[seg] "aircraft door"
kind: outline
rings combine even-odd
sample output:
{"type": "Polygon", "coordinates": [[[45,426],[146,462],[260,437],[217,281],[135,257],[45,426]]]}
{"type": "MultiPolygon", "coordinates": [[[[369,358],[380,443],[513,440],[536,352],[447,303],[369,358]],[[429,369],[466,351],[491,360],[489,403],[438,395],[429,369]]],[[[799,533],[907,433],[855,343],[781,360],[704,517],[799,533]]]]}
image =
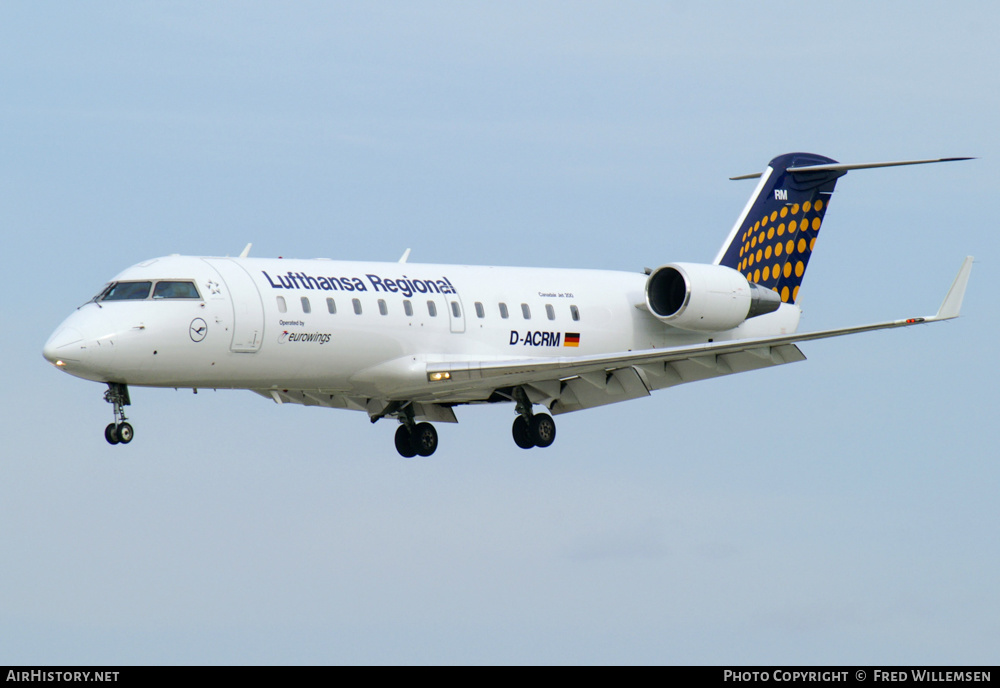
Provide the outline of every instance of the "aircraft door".
{"type": "Polygon", "coordinates": [[[227,289],[230,302],[233,309],[233,335],[230,347],[232,352],[251,353],[259,351],[263,340],[264,320],[263,304],[258,288],[249,274],[242,266],[230,259],[203,259],[219,273],[227,289]]]}
{"type": "Polygon", "coordinates": [[[456,333],[465,333],[465,313],[461,300],[457,294],[451,294],[446,296],[447,307],[450,323],[451,332],[456,333]]]}

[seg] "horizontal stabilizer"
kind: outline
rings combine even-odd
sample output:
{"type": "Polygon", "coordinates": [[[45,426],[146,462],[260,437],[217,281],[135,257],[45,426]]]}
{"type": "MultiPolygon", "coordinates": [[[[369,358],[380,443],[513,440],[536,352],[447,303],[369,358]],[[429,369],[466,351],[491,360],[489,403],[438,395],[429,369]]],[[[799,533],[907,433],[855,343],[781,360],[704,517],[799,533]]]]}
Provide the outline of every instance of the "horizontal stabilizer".
{"type": "MultiPolygon", "coordinates": [[[[867,163],[845,164],[841,163],[812,165],[786,168],[786,172],[795,173],[820,172],[838,171],[845,172],[852,170],[923,164],[976,159],[971,157],[950,157],[948,158],[867,163]]],[[[763,173],[754,173],[729,178],[732,180],[740,180],[760,178],[763,173]]]]}

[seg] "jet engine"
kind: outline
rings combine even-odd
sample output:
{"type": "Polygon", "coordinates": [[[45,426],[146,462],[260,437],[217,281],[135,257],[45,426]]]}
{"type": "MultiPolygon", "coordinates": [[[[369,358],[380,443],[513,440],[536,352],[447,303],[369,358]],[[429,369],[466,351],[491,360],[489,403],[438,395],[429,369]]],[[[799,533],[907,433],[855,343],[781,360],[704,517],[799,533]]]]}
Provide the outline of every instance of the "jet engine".
{"type": "Polygon", "coordinates": [[[781,304],[780,296],[773,291],[749,281],[738,271],[721,265],[673,263],[656,268],[649,276],[646,285],[646,303],[650,312],[661,321],[677,328],[693,331],[724,331],[736,327],[749,318],[776,311],[781,304]]]}

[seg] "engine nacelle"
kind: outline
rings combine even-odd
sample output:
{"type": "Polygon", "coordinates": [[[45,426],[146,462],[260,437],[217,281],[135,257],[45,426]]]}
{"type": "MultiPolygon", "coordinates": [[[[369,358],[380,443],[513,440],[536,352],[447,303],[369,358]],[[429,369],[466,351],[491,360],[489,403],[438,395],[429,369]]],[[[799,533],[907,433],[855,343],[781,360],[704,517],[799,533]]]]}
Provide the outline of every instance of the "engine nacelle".
{"type": "Polygon", "coordinates": [[[646,303],[650,312],[663,322],[682,329],[694,331],[722,331],[734,328],[749,318],[776,311],[781,304],[780,296],[773,291],[749,282],[741,273],[726,266],[683,263],[672,263],[658,268],[651,273],[646,284],[646,303]]]}

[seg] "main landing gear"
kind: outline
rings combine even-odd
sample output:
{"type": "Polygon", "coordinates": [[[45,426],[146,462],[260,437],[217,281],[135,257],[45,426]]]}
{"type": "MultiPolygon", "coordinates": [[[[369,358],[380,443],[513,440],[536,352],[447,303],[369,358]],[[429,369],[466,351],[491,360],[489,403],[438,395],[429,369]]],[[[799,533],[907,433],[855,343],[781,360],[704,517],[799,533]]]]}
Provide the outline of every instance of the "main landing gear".
{"type": "Polygon", "coordinates": [[[423,422],[409,426],[404,420],[397,429],[395,436],[395,446],[399,454],[405,458],[411,458],[417,455],[425,457],[431,456],[436,450],[438,443],[438,437],[435,427],[429,423],[423,422]]]}
{"type": "MultiPolygon", "coordinates": [[[[371,416],[372,424],[385,417],[396,417],[400,424],[395,433],[394,441],[396,450],[402,457],[431,456],[437,448],[438,436],[435,427],[427,422],[416,422],[413,405],[409,402],[392,401],[378,414],[371,416]]],[[[517,387],[512,390],[509,397],[515,402],[518,415],[515,419],[512,428],[513,438],[517,446],[527,450],[534,447],[544,448],[553,444],[556,436],[556,426],[552,417],[546,413],[532,413],[532,404],[523,388],[517,387]]]]}
{"type": "Polygon", "coordinates": [[[109,383],[104,396],[106,402],[113,404],[115,421],[105,428],[105,438],[109,444],[127,444],[132,441],[134,434],[133,428],[126,420],[123,407],[131,404],[130,400],[127,385],[119,383],[109,383]]]}
{"type": "Polygon", "coordinates": [[[512,433],[515,444],[522,449],[529,449],[535,447],[545,448],[549,446],[554,442],[556,434],[556,427],[553,418],[545,413],[534,414],[531,408],[532,404],[523,389],[519,387],[514,389],[513,396],[518,414],[513,423],[512,433]]]}
{"type": "Polygon", "coordinates": [[[416,423],[412,406],[408,403],[393,402],[384,412],[372,418],[373,423],[382,417],[392,414],[399,418],[400,424],[396,431],[394,440],[397,451],[403,458],[411,458],[418,455],[428,457],[434,453],[438,445],[438,436],[435,427],[427,422],[416,423]]]}

